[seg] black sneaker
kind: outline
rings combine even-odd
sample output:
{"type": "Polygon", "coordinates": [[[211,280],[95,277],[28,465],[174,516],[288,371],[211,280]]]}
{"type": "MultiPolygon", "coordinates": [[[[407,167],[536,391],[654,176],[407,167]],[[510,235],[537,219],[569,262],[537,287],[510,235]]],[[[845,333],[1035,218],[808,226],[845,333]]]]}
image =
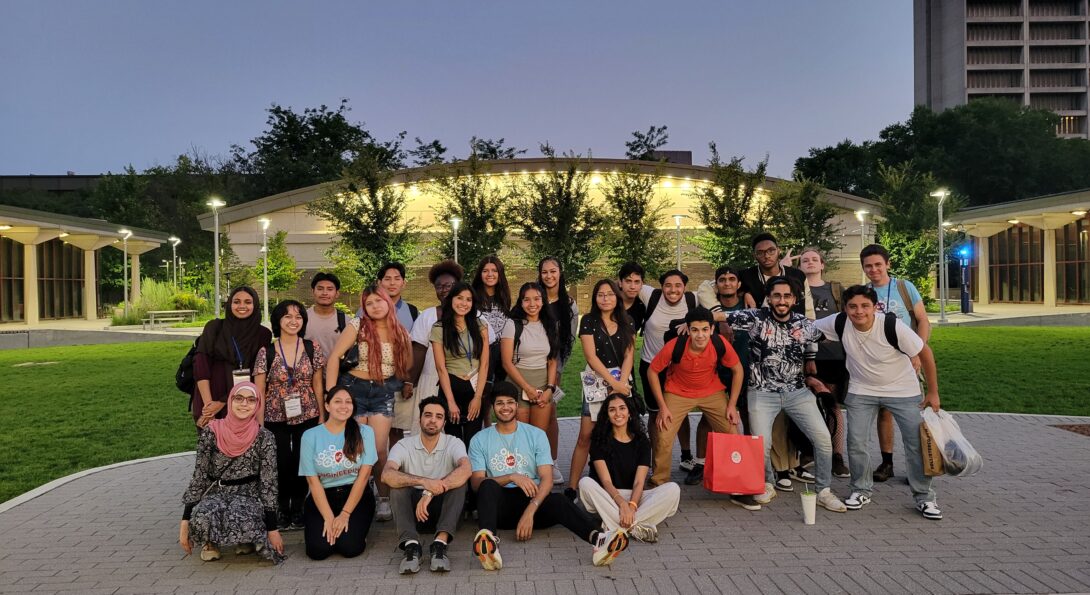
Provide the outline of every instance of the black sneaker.
{"type": "Polygon", "coordinates": [[[688,472],[692,470],[696,464],[694,459],[691,455],[687,458],[682,458],[679,464],[679,469],[683,471],[688,472]]]}
{"type": "Polygon", "coordinates": [[[776,480],[774,486],[777,491],[789,492],[793,492],[793,485],[791,480],[787,471],[776,472],[776,480]]]}
{"type": "Polygon", "coordinates": [[[278,530],[283,531],[287,531],[291,529],[291,522],[289,516],[284,512],[278,512],[277,517],[277,526],[278,530]]]}
{"type": "Polygon", "coordinates": [[[291,515],[291,530],[299,530],[303,529],[305,524],[304,517],[302,512],[298,512],[291,515]]]}
{"type": "Polygon", "coordinates": [[[415,541],[406,542],[402,547],[404,556],[399,568],[400,574],[414,574],[418,572],[420,568],[420,561],[422,554],[422,549],[420,544],[415,541]]]}
{"type": "Polygon", "coordinates": [[[447,556],[447,544],[440,541],[433,541],[430,547],[430,570],[433,572],[450,572],[450,562],[447,556]]]}
{"type": "Polygon", "coordinates": [[[846,478],[850,477],[850,471],[844,462],[842,455],[834,453],[832,463],[832,476],[839,478],[846,478]]]}
{"type": "Polygon", "coordinates": [[[816,477],[803,466],[801,465],[788,471],[788,474],[791,479],[802,483],[811,484],[815,483],[816,477]]]}
{"type": "Polygon", "coordinates": [[[878,482],[885,482],[894,476],[893,467],[892,463],[883,463],[878,467],[877,467],[873,473],[873,481],[878,482]]]}
{"type": "Polygon", "coordinates": [[[732,495],[730,498],[730,502],[747,510],[756,511],[761,509],[762,505],[758,503],[753,495],[732,495]]]}
{"type": "Polygon", "coordinates": [[[699,463],[695,463],[691,471],[689,471],[684,481],[685,485],[698,485],[702,483],[704,475],[704,465],[699,463]]]}

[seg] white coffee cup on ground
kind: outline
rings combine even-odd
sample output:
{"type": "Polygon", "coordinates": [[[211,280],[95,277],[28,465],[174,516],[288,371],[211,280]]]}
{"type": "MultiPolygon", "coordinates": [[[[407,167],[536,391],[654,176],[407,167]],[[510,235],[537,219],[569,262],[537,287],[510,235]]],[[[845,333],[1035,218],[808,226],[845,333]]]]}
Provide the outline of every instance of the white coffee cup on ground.
{"type": "Polygon", "coordinates": [[[816,520],[816,505],[817,493],[812,491],[805,491],[800,493],[803,514],[804,524],[809,525],[814,525],[816,520]]]}

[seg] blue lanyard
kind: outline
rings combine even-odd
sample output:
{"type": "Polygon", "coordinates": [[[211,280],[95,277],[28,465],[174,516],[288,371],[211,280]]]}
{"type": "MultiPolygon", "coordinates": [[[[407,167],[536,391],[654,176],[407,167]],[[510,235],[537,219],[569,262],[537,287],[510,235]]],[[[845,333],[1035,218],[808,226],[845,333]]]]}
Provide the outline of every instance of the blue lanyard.
{"type": "Polygon", "coordinates": [[[237,368],[242,370],[243,364],[243,359],[238,345],[234,337],[231,338],[234,348],[236,352],[237,360],[237,368]]]}
{"type": "MultiPolygon", "coordinates": [[[[282,341],[277,341],[278,346],[281,354],[282,362],[288,373],[288,384],[289,388],[292,388],[294,384],[294,372],[295,366],[288,366],[287,359],[283,347],[282,341]]],[[[295,365],[297,366],[299,361],[299,338],[297,335],[297,341],[295,353],[296,357],[295,365]]]]}
{"type": "MultiPolygon", "coordinates": [[[[472,370],[472,361],[473,361],[471,349],[466,347],[462,340],[461,334],[458,334],[458,341],[459,345],[465,353],[467,361],[472,370]]],[[[472,339],[470,342],[470,347],[472,347],[472,339]]],[[[468,332],[468,324],[467,326],[467,334],[468,332]]]]}

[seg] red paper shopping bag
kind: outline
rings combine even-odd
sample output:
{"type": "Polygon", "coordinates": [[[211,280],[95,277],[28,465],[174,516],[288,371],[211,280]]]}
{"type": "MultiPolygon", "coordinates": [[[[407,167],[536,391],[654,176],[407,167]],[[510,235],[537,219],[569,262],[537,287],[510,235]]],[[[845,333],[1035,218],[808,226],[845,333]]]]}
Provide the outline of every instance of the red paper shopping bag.
{"type": "Polygon", "coordinates": [[[753,495],[763,493],[765,488],[765,467],[763,437],[739,435],[712,432],[708,434],[707,453],[704,475],[704,488],[715,493],[738,495],[753,495]]]}

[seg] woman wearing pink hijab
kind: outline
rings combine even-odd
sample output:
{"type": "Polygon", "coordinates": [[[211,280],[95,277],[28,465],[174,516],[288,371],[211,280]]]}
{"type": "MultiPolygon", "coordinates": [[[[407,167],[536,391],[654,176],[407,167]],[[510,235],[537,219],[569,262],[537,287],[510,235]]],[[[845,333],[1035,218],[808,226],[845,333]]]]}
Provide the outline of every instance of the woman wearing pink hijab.
{"type": "Polygon", "coordinates": [[[180,528],[179,543],[187,554],[192,552],[193,544],[203,545],[199,556],[206,562],[221,558],[220,546],[235,545],[235,555],[258,553],[277,564],[283,561],[283,542],[277,528],[277,472],[275,442],[271,432],[259,426],[256,414],[263,409],[262,397],[253,383],[243,382],[234,386],[228,396],[226,417],[212,421],[201,431],[198,443],[195,469],[190,484],[183,497],[185,506],[180,528]]]}

